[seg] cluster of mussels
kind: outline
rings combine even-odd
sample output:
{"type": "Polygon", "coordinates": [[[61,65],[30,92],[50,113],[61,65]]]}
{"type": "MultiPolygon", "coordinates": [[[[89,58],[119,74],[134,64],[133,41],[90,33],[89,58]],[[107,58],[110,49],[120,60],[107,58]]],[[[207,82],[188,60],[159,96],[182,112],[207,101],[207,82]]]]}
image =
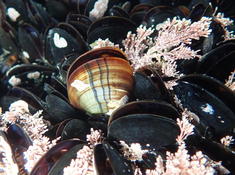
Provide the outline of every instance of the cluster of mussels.
{"type": "MultiPolygon", "coordinates": [[[[226,136],[234,136],[235,122],[235,98],[234,89],[230,88],[224,84],[234,82],[235,58],[235,38],[227,39],[228,33],[234,31],[234,25],[225,26],[221,20],[216,19],[215,15],[219,12],[224,13],[224,20],[235,17],[235,2],[230,0],[123,0],[0,0],[0,44],[1,48],[0,65],[0,105],[3,112],[7,111],[11,103],[21,99],[27,102],[31,115],[42,109],[43,121],[48,122],[48,130],[43,134],[51,140],[57,139],[56,145],[46,152],[30,172],[25,171],[23,152],[33,144],[30,138],[17,122],[3,122],[1,117],[1,137],[9,144],[13,154],[13,158],[20,170],[20,174],[42,175],[49,174],[63,174],[63,170],[76,156],[78,151],[87,144],[86,137],[90,132],[91,128],[102,132],[104,138],[94,146],[94,166],[97,175],[129,175],[134,174],[134,167],[138,167],[143,174],[149,169],[156,169],[156,157],[160,155],[164,161],[167,152],[176,152],[178,147],[177,137],[183,132],[176,121],[182,117],[182,111],[187,110],[194,114],[190,121],[194,126],[194,132],[185,141],[187,149],[192,156],[196,151],[201,151],[212,160],[218,161],[231,172],[235,172],[235,157],[233,144],[226,146],[220,143],[220,139],[226,136]],[[142,25],[148,28],[162,23],[168,19],[172,19],[176,16],[180,19],[186,18],[193,22],[198,21],[204,16],[211,18],[210,28],[211,32],[208,37],[193,41],[189,46],[203,56],[199,59],[177,60],[176,64],[178,72],[185,76],[171,77],[161,74],[152,67],[145,66],[134,71],[132,64],[124,50],[123,41],[129,32],[135,33],[138,26],[142,25]],[[130,160],[123,153],[122,149],[123,143],[129,145],[138,143],[144,152],[141,156],[141,160],[130,160]],[[108,40],[115,45],[105,47],[93,48],[98,42],[108,40]],[[174,84],[170,89],[165,85],[170,82],[174,84]]],[[[157,35],[157,31],[151,35],[157,35]]]]}

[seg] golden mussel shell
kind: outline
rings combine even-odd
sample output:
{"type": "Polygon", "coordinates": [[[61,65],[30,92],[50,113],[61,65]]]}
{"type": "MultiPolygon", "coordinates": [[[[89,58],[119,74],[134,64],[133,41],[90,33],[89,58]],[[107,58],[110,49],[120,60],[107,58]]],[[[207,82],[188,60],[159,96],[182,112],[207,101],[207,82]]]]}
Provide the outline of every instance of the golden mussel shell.
{"type": "Polygon", "coordinates": [[[123,100],[128,99],[129,92],[133,89],[133,72],[131,67],[128,61],[122,58],[113,56],[106,55],[99,58],[93,59],[81,65],[72,71],[69,76],[67,82],[68,96],[71,104],[76,107],[87,111],[93,114],[106,113],[106,114],[111,112],[118,107],[123,104],[123,100]]]}

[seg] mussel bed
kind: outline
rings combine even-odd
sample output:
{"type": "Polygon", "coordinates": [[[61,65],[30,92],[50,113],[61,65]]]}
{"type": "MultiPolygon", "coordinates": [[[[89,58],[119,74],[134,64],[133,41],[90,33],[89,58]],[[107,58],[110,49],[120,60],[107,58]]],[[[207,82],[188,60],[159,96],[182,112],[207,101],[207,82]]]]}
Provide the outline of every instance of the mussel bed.
{"type": "Polygon", "coordinates": [[[82,0],[0,0],[0,142],[0,174],[7,175],[96,175],[156,175],[233,174],[235,170],[235,58],[235,25],[233,20],[235,16],[235,3],[231,0],[192,0],[188,1],[172,0],[82,0]]]}

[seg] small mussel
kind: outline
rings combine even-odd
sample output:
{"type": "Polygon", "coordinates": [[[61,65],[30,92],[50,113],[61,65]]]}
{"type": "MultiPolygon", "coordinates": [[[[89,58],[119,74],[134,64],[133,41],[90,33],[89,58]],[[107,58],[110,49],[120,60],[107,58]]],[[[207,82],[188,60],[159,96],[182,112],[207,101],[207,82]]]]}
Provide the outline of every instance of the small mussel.
{"type": "Polygon", "coordinates": [[[108,47],[103,47],[105,48],[95,49],[90,51],[82,55],[75,60],[70,67],[68,71],[67,79],[67,83],[68,95],[70,102],[75,107],[83,109],[88,112],[93,114],[106,113],[110,112],[121,105],[125,101],[128,99],[128,96],[133,87],[133,76],[132,69],[129,63],[125,58],[125,54],[120,50],[116,48],[108,47]]]}

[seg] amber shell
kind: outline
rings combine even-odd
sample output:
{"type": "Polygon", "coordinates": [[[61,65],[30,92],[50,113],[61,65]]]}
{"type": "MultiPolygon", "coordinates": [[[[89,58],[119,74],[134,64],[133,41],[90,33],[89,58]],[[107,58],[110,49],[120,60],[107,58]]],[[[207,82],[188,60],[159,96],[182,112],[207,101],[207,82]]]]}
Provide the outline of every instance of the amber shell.
{"type": "Polygon", "coordinates": [[[117,108],[122,104],[122,100],[129,95],[129,93],[133,87],[133,75],[132,69],[128,61],[125,60],[125,59],[113,56],[106,56],[95,59],[89,61],[81,65],[74,70],[69,76],[67,81],[68,91],[68,96],[71,104],[74,106],[85,110],[92,114],[107,113],[117,108]]]}

